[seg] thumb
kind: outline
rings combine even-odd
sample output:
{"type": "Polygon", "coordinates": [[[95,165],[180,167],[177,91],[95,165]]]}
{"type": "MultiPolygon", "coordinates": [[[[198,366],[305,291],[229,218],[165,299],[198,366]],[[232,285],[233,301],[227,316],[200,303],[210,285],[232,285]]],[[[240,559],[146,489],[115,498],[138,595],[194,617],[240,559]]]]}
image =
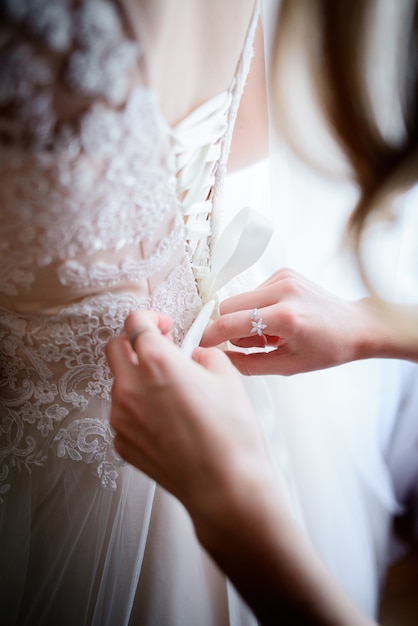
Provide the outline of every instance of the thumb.
{"type": "Polygon", "coordinates": [[[269,357],[264,353],[258,353],[248,354],[237,351],[226,351],[225,356],[229,357],[230,362],[237,368],[240,373],[246,376],[267,374],[275,372],[268,372],[268,360],[265,360],[269,357]]]}
{"type": "Polygon", "coordinates": [[[231,364],[229,360],[222,350],[215,348],[207,348],[197,347],[193,352],[192,357],[194,361],[209,371],[219,374],[229,375],[233,372],[235,372],[235,368],[231,364]]]}
{"type": "Polygon", "coordinates": [[[122,335],[110,339],[105,348],[105,351],[108,363],[113,375],[128,376],[132,369],[133,364],[132,361],[132,353],[130,344],[126,336],[122,335]]]}

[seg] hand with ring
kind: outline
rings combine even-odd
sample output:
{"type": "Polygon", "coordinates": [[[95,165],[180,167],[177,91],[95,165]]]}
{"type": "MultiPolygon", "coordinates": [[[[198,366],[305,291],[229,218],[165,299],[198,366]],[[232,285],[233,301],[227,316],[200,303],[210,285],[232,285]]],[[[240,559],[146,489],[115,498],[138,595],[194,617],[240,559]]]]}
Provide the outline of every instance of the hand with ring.
{"type": "MultiPolygon", "coordinates": [[[[125,323],[126,333],[110,340],[106,349],[107,360],[114,377],[110,423],[115,433],[115,447],[120,456],[154,479],[184,503],[189,509],[195,524],[210,502],[218,503],[236,468],[244,466],[264,468],[269,455],[250,402],[245,393],[240,376],[224,354],[216,348],[209,349],[195,348],[192,359],[167,338],[172,323],[169,317],[150,311],[137,311],[129,315],[125,323]],[[235,400],[231,404],[231,391],[235,400]]],[[[224,506],[229,506],[229,494],[224,506]]]]}
{"type": "Polygon", "coordinates": [[[220,310],[221,316],[206,329],[200,344],[205,347],[215,346],[227,341],[240,348],[264,348],[247,352],[228,349],[227,354],[236,367],[245,375],[279,374],[287,375],[326,368],[354,360],[379,356],[386,356],[388,328],[376,302],[371,298],[354,301],[345,300],[326,291],[292,270],[284,269],[278,271],[256,289],[230,298],[221,303],[220,310]]]}

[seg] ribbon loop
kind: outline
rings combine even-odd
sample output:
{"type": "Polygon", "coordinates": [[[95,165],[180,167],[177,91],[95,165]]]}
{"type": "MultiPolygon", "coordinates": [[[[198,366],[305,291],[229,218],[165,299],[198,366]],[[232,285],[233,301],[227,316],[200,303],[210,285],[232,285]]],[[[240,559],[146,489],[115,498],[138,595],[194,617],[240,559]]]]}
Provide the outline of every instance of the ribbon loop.
{"type": "Polygon", "coordinates": [[[221,233],[214,246],[212,252],[211,266],[208,276],[201,282],[202,300],[206,302],[213,298],[216,292],[224,286],[233,278],[253,265],[261,257],[267,246],[273,233],[273,227],[269,220],[250,207],[243,207],[221,233]]]}

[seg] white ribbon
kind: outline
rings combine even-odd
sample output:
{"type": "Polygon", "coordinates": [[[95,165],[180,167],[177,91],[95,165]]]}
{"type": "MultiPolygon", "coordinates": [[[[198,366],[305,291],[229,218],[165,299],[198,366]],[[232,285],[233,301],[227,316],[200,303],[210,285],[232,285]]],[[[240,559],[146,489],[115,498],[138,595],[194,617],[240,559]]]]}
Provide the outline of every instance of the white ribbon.
{"type": "Polygon", "coordinates": [[[211,317],[215,304],[215,293],[237,275],[247,269],[259,259],[267,247],[273,233],[273,228],[270,222],[260,214],[249,207],[245,207],[236,215],[222,232],[213,248],[211,268],[206,277],[200,281],[202,300],[205,304],[184,338],[181,349],[190,356],[195,347],[199,345],[204,331],[211,317]]]}
{"type": "Polygon", "coordinates": [[[181,350],[190,357],[195,347],[199,345],[205,329],[210,320],[215,304],[215,300],[212,299],[205,304],[202,308],[185,336],[181,345],[181,350]]]}
{"type": "Polygon", "coordinates": [[[213,298],[216,292],[224,286],[233,278],[250,267],[261,257],[267,246],[273,233],[273,227],[269,220],[259,213],[249,207],[243,207],[221,233],[212,250],[210,271],[201,283],[201,295],[204,302],[213,298]]]}

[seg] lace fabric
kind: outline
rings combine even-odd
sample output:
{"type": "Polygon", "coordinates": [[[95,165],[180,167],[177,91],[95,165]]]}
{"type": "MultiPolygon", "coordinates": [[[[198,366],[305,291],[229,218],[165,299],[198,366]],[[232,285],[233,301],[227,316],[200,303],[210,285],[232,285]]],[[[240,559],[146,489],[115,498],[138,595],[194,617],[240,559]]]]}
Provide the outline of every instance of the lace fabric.
{"type": "Polygon", "coordinates": [[[0,337],[2,345],[1,365],[2,377],[9,384],[4,390],[2,403],[5,416],[2,426],[2,447],[0,457],[3,469],[0,492],[3,496],[11,486],[8,480],[9,467],[19,471],[30,471],[32,466],[39,466],[45,462],[49,451],[54,450],[59,457],[89,463],[104,487],[116,488],[117,468],[120,464],[113,449],[110,429],[107,422],[94,417],[95,399],[110,402],[112,379],[106,362],[105,347],[109,339],[119,333],[128,313],[139,308],[161,310],[175,317],[180,307],[184,314],[177,324],[175,338],[180,341],[193,320],[200,301],[194,290],[194,281],[186,265],[180,265],[171,272],[168,280],[155,289],[150,297],[141,299],[131,294],[117,295],[106,293],[62,309],[58,315],[45,317],[35,316],[17,316],[6,309],[0,309],[0,337]]]}
{"type": "MultiPolygon", "coordinates": [[[[70,453],[66,441],[78,442],[72,422],[76,411],[85,412],[91,397],[100,397],[108,403],[111,379],[104,357],[104,345],[111,335],[120,332],[126,315],[135,308],[155,308],[170,314],[175,321],[174,336],[179,343],[202,305],[195,284],[209,267],[210,218],[217,171],[231,124],[230,109],[240,96],[244,77],[236,77],[230,89],[204,105],[174,129],[168,129],[159,116],[155,96],[140,82],[140,45],[127,37],[117,5],[107,0],[84,0],[79,3],[23,0],[3,3],[4,24],[0,41],[1,86],[0,91],[0,204],[2,215],[0,230],[0,291],[2,346],[0,357],[4,384],[1,460],[4,494],[10,469],[42,463],[48,452],[49,435],[60,436],[58,454],[80,460],[97,458],[83,454],[82,446],[70,453]],[[71,94],[69,106],[59,105],[64,94],[71,94]],[[32,37],[23,41],[20,33],[26,29],[32,37]],[[63,428],[69,428],[68,437],[63,436],[63,428]]],[[[108,427],[101,434],[105,446],[112,444],[108,427]]]]}
{"type": "MultiPolygon", "coordinates": [[[[130,35],[117,0],[1,0],[0,11],[0,531],[5,563],[13,564],[13,576],[1,570],[0,597],[11,623],[126,624],[136,596],[141,623],[156,623],[145,613],[159,614],[158,594],[147,593],[147,575],[138,583],[144,557],[152,580],[162,558],[173,564],[183,562],[183,576],[167,576],[165,587],[169,624],[184,624],[184,601],[197,618],[196,607],[207,605],[208,614],[218,610],[205,586],[211,580],[214,598],[223,595],[220,575],[202,555],[184,512],[162,494],[153,506],[152,482],[128,468],[115,454],[108,419],[112,378],[104,355],[107,341],[122,331],[125,318],[134,309],[154,309],[169,314],[174,320],[173,339],[179,344],[201,308],[198,268],[209,267],[215,191],[221,186],[228,143],[246,72],[239,70],[229,89],[204,105],[175,129],[169,129],[160,116],[157,100],[143,80],[141,47],[130,35]],[[163,521],[168,538],[163,551],[147,539],[148,527],[163,521]],[[48,546],[50,539],[62,548],[62,556],[37,554],[37,546],[48,546]],[[196,588],[187,601],[175,591],[183,579],[196,588]],[[191,553],[201,573],[191,582],[188,559],[191,553]],[[63,598],[64,588],[77,589],[78,603],[63,598]],[[184,558],[178,558],[179,546],[185,547],[184,558]],[[136,554],[129,542],[142,549],[136,554]],[[172,530],[170,514],[177,519],[172,530]],[[121,582],[113,581],[116,569],[121,582]]],[[[243,53],[251,57],[252,26],[243,53]]]]}
{"type": "Polygon", "coordinates": [[[1,365],[4,392],[1,461],[2,494],[8,489],[7,477],[11,468],[20,470],[45,461],[52,436],[57,455],[96,464],[108,455],[111,479],[101,477],[101,484],[115,486],[115,459],[108,425],[92,418],[82,422],[92,396],[109,402],[111,381],[104,354],[105,341],[121,330],[126,315],[135,308],[155,308],[169,313],[175,321],[175,337],[179,342],[201,305],[184,249],[184,230],[167,143],[153,93],[139,83],[128,92],[127,76],[134,74],[139,54],[137,45],[127,40],[115,6],[105,0],[88,0],[78,4],[30,1],[4,4],[8,25],[2,29],[0,118],[3,134],[0,149],[1,170],[0,201],[2,215],[0,241],[1,365]],[[88,102],[90,106],[68,119],[61,119],[55,103],[63,83],[76,92],[78,102],[88,102]],[[101,442],[94,451],[87,446],[84,432],[97,435],[101,442]],[[33,36],[33,45],[19,42],[20,28],[27,28],[33,36]],[[66,69],[64,79],[57,78],[64,56],[66,69]]]}

